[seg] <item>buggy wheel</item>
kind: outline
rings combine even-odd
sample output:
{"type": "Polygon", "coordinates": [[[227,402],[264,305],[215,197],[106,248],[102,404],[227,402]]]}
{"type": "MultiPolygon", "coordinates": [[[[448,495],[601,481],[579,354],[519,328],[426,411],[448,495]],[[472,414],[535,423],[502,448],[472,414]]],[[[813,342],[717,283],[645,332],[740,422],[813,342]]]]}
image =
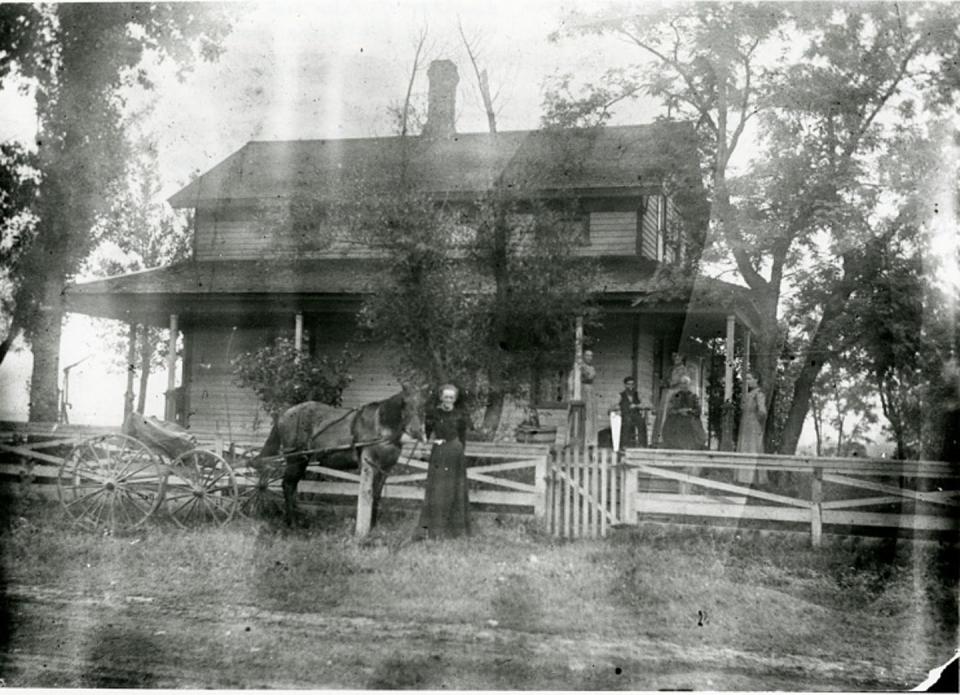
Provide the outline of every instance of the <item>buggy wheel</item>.
{"type": "Polygon", "coordinates": [[[238,472],[240,484],[239,491],[239,512],[247,517],[255,518],[283,516],[284,510],[284,499],[282,485],[285,466],[282,459],[277,460],[273,458],[262,460],[256,459],[256,452],[252,452],[238,472]]]}
{"type": "Polygon", "coordinates": [[[224,524],[233,518],[237,505],[237,481],[233,469],[222,457],[208,450],[197,448],[183,453],[172,462],[164,506],[176,524],[183,528],[194,527],[204,523],[224,524]]]}
{"type": "Polygon", "coordinates": [[[137,528],[154,512],[164,494],[166,479],[166,470],[158,456],[139,440],[122,434],[111,434],[90,438],[77,444],[59,468],[57,480],[58,497],[65,510],[77,525],[88,529],[106,527],[113,531],[137,528]]]}

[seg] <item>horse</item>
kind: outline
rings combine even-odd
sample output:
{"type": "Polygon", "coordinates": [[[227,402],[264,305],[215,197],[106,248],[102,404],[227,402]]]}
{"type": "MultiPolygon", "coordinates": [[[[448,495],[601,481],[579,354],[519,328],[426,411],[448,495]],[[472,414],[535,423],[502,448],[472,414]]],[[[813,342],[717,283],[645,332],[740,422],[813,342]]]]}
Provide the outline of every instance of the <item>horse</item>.
{"type": "Polygon", "coordinates": [[[402,446],[401,441],[403,433],[422,442],[426,441],[423,413],[423,396],[421,391],[405,387],[402,391],[382,401],[371,402],[354,409],[339,408],[315,401],[309,401],[293,406],[281,414],[272,428],[258,458],[265,459],[282,455],[285,461],[282,485],[284,497],[284,516],[287,525],[293,525],[296,519],[296,489],[310,462],[337,469],[362,468],[365,464],[374,470],[372,523],[376,522],[382,488],[389,471],[398,461],[402,446]]]}

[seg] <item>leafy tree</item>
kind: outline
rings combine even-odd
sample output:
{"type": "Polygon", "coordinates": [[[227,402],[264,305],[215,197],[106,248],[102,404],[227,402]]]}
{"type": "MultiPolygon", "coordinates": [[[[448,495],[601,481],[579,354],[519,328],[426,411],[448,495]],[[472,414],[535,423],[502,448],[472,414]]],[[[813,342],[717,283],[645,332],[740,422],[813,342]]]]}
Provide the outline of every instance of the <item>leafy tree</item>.
{"type": "Polygon", "coordinates": [[[29,416],[34,420],[56,420],[58,357],[63,312],[62,289],[97,242],[95,226],[121,184],[130,152],[123,128],[124,88],[151,88],[151,80],[141,61],[147,55],[157,60],[172,59],[181,66],[180,75],[197,58],[212,60],[218,56],[218,42],[228,29],[215,6],[190,4],[86,4],[60,3],[52,6],[0,5],[0,78],[6,88],[14,78],[33,86],[38,120],[37,151],[34,167],[39,174],[34,197],[21,201],[36,223],[20,230],[17,239],[18,253],[2,258],[12,283],[11,311],[3,351],[22,332],[31,346],[34,355],[29,416]]]}
{"type": "MultiPolygon", "coordinates": [[[[132,156],[124,183],[125,187],[113,200],[96,225],[95,234],[101,241],[85,262],[85,273],[101,276],[110,276],[158,267],[189,258],[191,237],[189,216],[172,210],[161,200],[159,178],[156,172],[156,144],[144,136],[136,148],[137,154],[132,156]]],[[[159,347],[165,343],[167,331],[144,324],[138,326],[134,324],[126,329],[117,327],[116,322],[107,321],[101,332],[130,373],[139,369],[139,384],[136,411],[144,413],[150,373],[163,365],[165,356],[159,347]],[[137,364],[127,363],[129,353],[137,355],[137,364]]]]}
{"type": "Polygon", "coordinates": [[[346,348],[338,355],[334,357],[323,355],[306,355],[297,350],[292,340],[279,337],[273,344],[235,357],[232,363],[235,383],[242,388],[252,388],[274,421],[286,410],[292,406],[306,401],[313,400],[337,406],[341,405],[342,393],[352,380],[347,367],[354,358],[346,348]]]}
{"type": "MultiPolygon", "coordinates": [[[[506,184],[497,183],[471,200],[452,202],[419,189],[408,169],[409,154],[414,147],[430,146],[410,130],[416,121],[403,117],[409,113],[413,81],[419,70],[425,36],[420,34],[405,103],[397,112],[402,126],[397,157],[385,155],[380,170],[387,173],[389,184],[355,181],[350,188],[363,192],[349,202],[331,206],[306,192],[292,201],[287,224],[304,221],[304,237],[329,243],[341,235],[383,252],[393,262],[361,310],[360,321],[369,339],[385,343],[394,357],[394,371],[403,379],[436,384],[445,381],[458,382],[474,405],[486,405],[483,430],[495,432],[504,395],[525,393],[536,369],[570,366],[576,315],[592,320],[590,282],[595,267],[572,254],[583,232],[569,217],[583,215],[563,204],[531,201],[528,196],[536,171],[506,184]]],[[[492,134],[496,132],[496,117],[484,72],[477,63],[476,46],[460,31],[473,63],[492,134]]]]}
{"type": "Polygon", "coordinates": [[[862,441],[866,433],[866,427],[876,422],[877,418],[873,411],[873,401],[874,391],[870,382],[860,378],[858,373],[840,360],[835,359],[830,362],[819,375],[811,401],[817,438],[817,456],[823,455],[823,445],[826,440],[825,425],[830,425],[835,433],[835,444],[834,455],[843,456],[849,444],[862,441]]]}
{"type": "Polygon", "coordinates": [[[871,177],[877,152],[884,149],[897,126],[888,117],[916,119],[924,108],[935,109],[949,103],[958,84],[956,7],[938,6],[696,3],[644,14],[578,17],[568,32],[612,34],[634,44],[649,61],[586,86],[580,104],[611,102],[600,90],[628,95],[643,92],[661,99],[669,117],[693,120],[702,134],[711,196],[711,222],[716,250],[728,254],[748,288],[763,321],[756,341],[758,368],[763,383],[774,383],[781,343],[780,314],[784,289],[806,263],[814,266],[802,280],[819,293],[819,320],[811,325],[781,434],[779,451],[794,452],[808,408],[813,387],[836,331],[846,318],[847,304],[856,286],[862,243],[873,234],[879,200],[871,177]],[[731,176],[729,164],[752,118],[761,125],[762,158],[741,178],[731,176]],[[927,97],[923,104],[900,95],[910,90],[927,97]],[[787,49],[802,50],[799,59],[791,60],[787,49]]]}

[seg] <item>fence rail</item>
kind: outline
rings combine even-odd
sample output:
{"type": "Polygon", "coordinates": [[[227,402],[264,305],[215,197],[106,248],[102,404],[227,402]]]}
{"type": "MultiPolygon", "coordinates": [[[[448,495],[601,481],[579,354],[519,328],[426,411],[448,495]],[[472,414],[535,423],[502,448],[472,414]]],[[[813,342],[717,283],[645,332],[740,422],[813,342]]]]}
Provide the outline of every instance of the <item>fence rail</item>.
{"type": "MultiPolygon", "coordinates": [[[[531,513],[542,521],[546,512],[547,465],[549,446],[533,444],[498,444],[483,442],[467,442],[469,500],[473,503],[505,507],[513,511],[531,513]]],[[[39,423],[0,423],[0,483],[6,487],[18,486],[32,495],[55,499],[57,495],[55,484],[59,468],[71,446],[91,437],[119,433],[120,428],[108,427],[62,426],[39,423]]],[[[382,494],[384,498],[423,500],[430,450],[427,446],[411,443],[404,445],[398,465],[387,479],[382,494]]],[[[315,464],[308,466],[309,477],[299,482],[298,493],[305,494],[360,497],[361,472],[338,470],[315,464]]],[[[192,432],[200,445],[225,454],[229,460],[231,451],[238,453],[259,449],[262,442],[225,442],[217,433],[192,432]]],[[[257,475],[243,469],[237,479],[241,490],[262,484],[257,475]]],[[[269,487],[274,495],[280,496],[281,478],[277,475],[270,478],[269,487]]]]}
{"type": "MultiPolygon", "coordinates": [[[[824,458],[707,451],[700,452],[654,449],[630,449],[618,454],[610,450],[549,449],[546,445],[469,442],[467,447],[469,496],[472,503],[502,506],[520,512],[532,513],[549,533],[566,538],[605,537],[613,526],[656,520],[700,522],[706,519],[735,521],[742,520],[808,528],[813,544],[820,545],[824,531],[850,533],[865,527],[895,531],[956,533],[960,527],[960,466],[944,462],[851,458],[824,458]]],[[[19,423],[0,423],[0,479],[7,488],[14,484],[36,496],[56,497],[55,479],[66,448],[88,437],[116,432],[120,429],[19,423]]],[[[422,500],[428,465],[429,449],[409,443],[383,489],[384,498],[422,500]]],[[[359,497],[361,474],[312,465],[309,478],[300,482],[300,493],[359,497]]],[[[214,433],[199,434],[198,441],[214,450],[240,451],[259,448],[259,442],[226,443],[214,433]]],[[[256,483],[241,475],[240,487],[256,483]]],[[[274,482],[279,495],[279,476],[274,482]]]]}
{"type": "Polygon", "coordinates": [[[825,458],[709,452],[631,449],[624,456],[633,498],[629,520],[651,515],[668,515],[672,517],[746,519],[809,525],[812,544],[820,545],[825,526],[839,529],[866,527],[929,532],[956,532],[960,527],[960,467],[946,462],[851,458],[825,458]],[[674,483],[676,489],[666,492],[643,492],[640,477],[674,483]]]}

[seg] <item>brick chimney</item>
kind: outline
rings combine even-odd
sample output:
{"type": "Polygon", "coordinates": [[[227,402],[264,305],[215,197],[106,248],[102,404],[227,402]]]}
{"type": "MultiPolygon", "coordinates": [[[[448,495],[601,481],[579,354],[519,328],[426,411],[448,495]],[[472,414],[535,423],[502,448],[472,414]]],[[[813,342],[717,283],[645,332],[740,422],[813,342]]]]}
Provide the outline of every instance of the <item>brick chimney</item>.
{"type": "Polygon", "coordinates": [[[434,138],[451,138],[455,133],[455,121],[456,90],[459,79],[457,67],[451,60],[433,60],[428,69],[429,89],[427,121],[423,130],[423,136],[434,138]]]}

